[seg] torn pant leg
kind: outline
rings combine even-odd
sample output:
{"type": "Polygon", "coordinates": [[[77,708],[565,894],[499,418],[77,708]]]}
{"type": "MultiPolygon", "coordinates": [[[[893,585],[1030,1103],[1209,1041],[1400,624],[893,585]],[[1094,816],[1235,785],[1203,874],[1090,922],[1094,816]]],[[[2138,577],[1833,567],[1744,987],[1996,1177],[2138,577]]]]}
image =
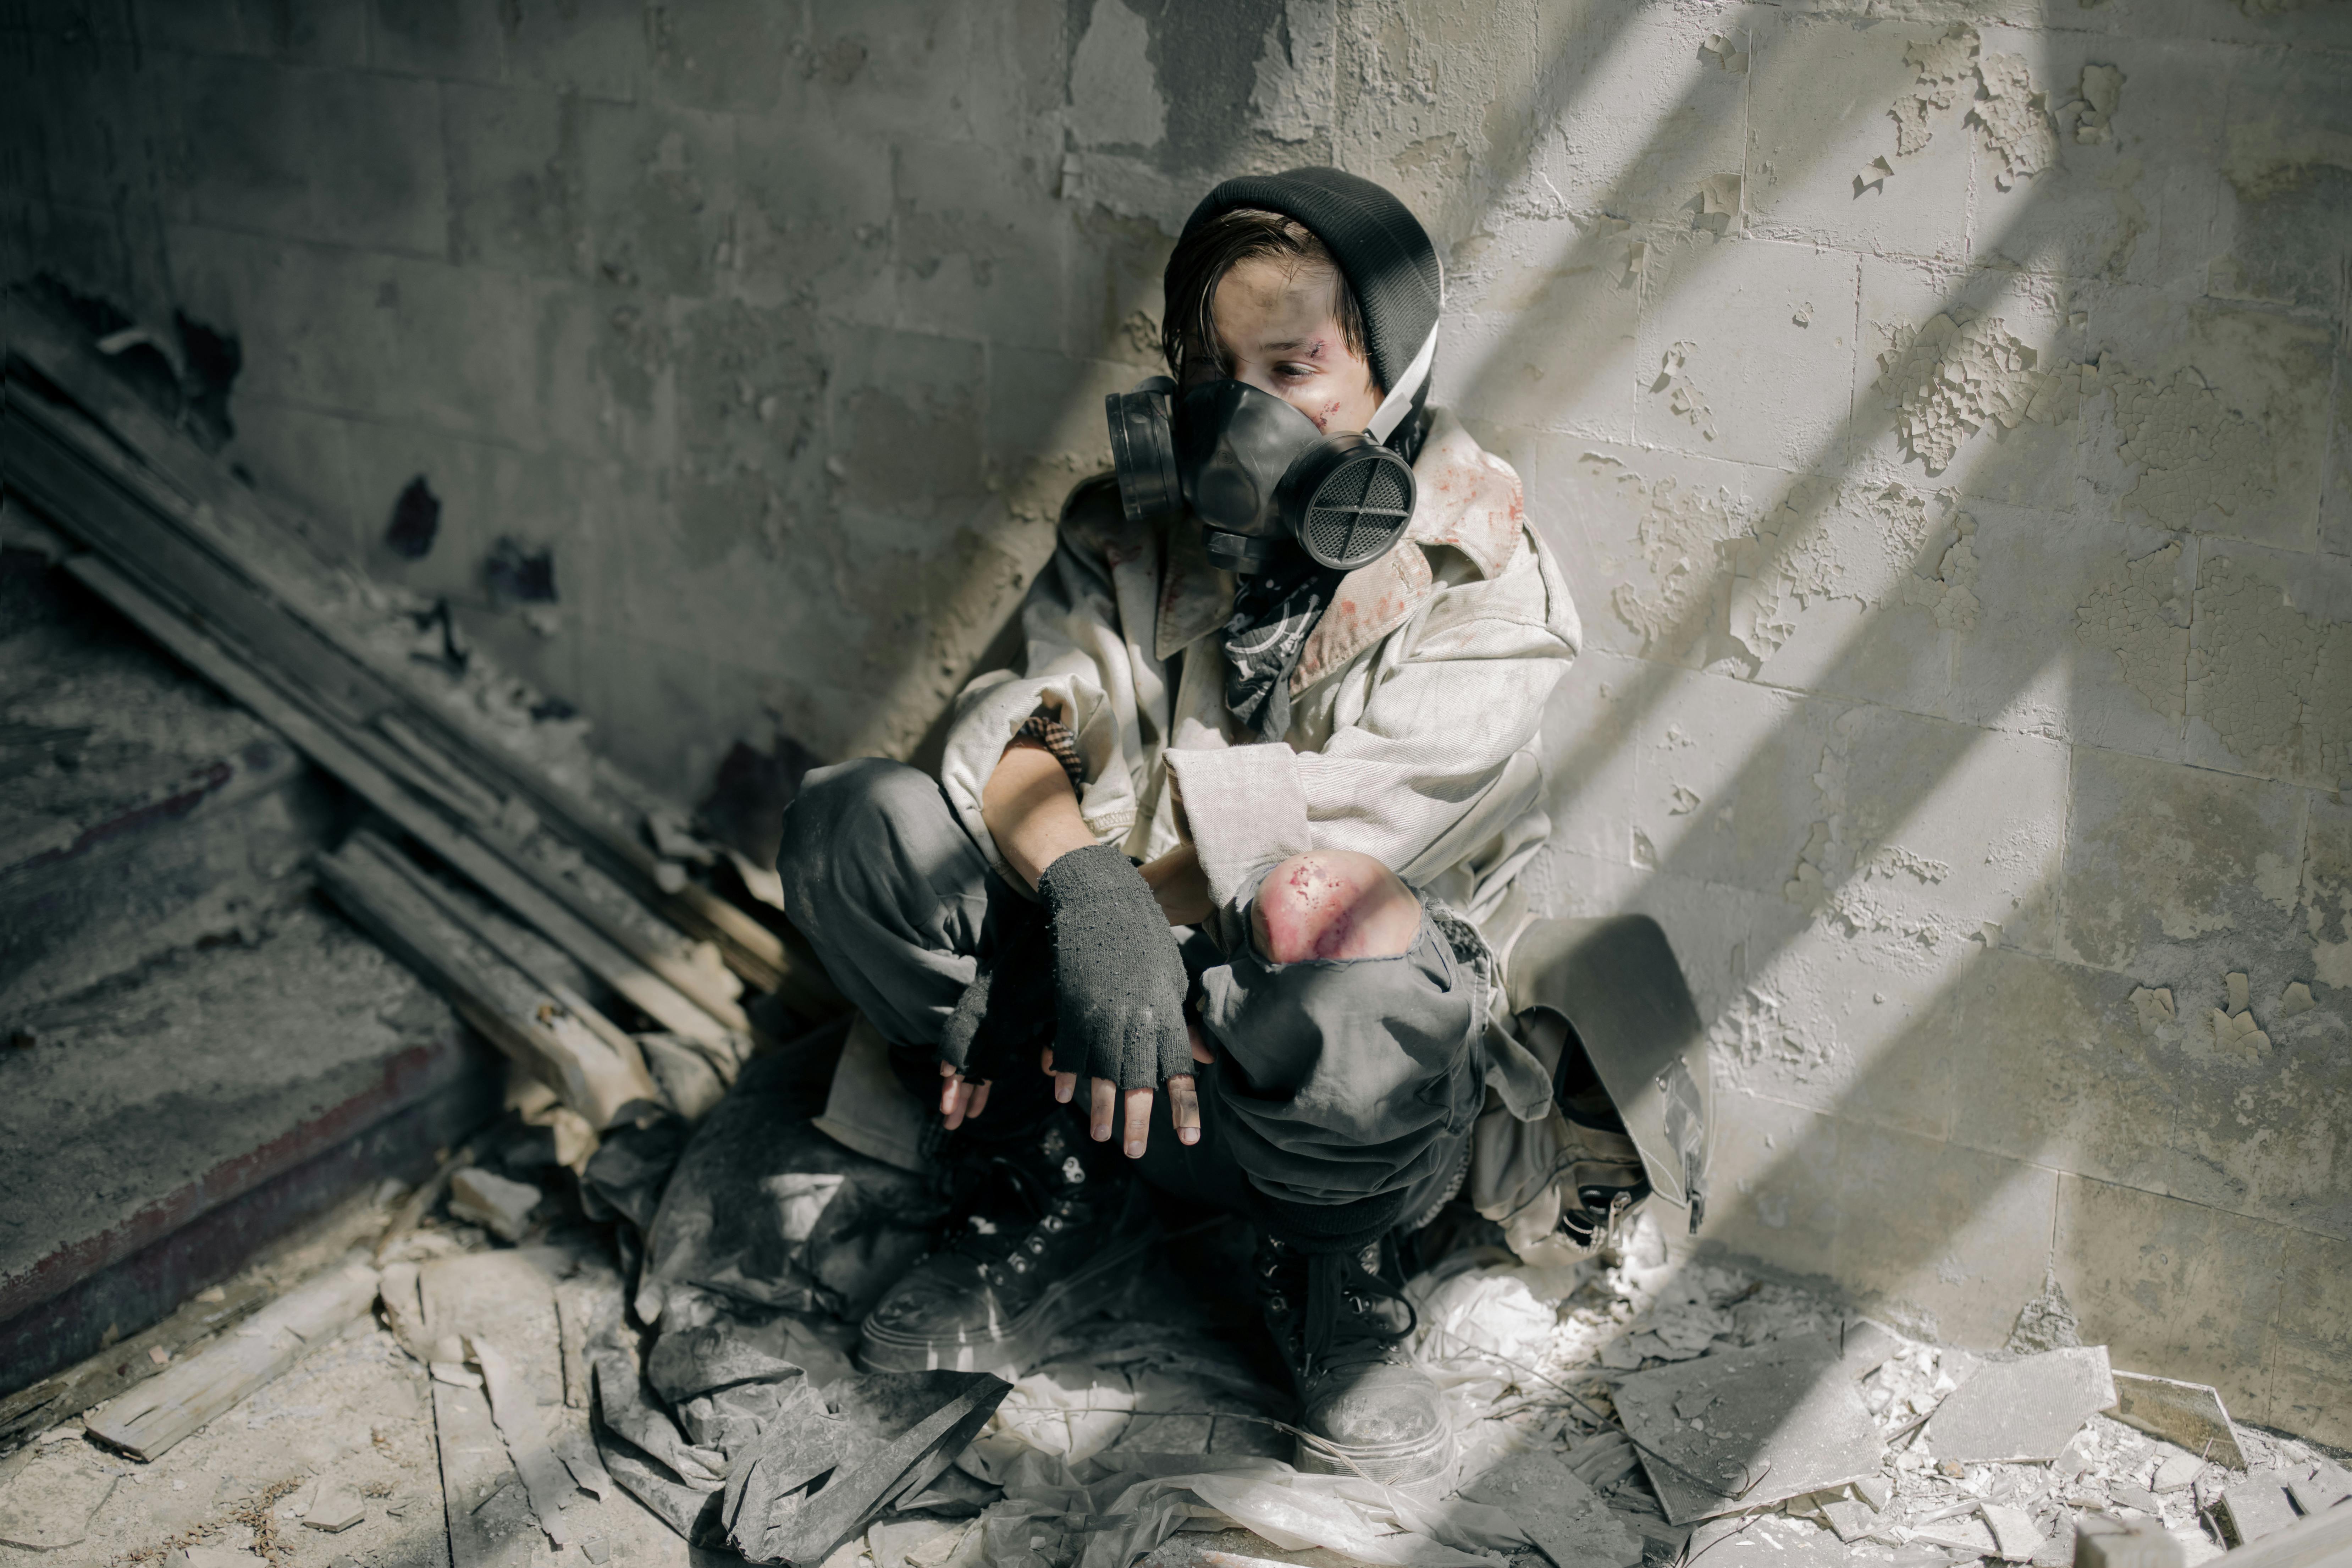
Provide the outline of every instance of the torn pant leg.
{"type": "Polygon", "coordinates": [[[1465,1173],[1470,1132],[1483,1101],[1478,985],[1426,913],[1410,948],[1398,956],[1278,964],[1261,958],[1250,939],[1202,976],[1202,1021],[1219,1059],[1201,1071],[1202,1138],[1188,1150],[1156,1130],[1142,1163],[1147,1181],[1193,1201],[1241,1212],[1304,1250],[1350,1250],[1395,1226],[1423,1220],[1458,1187],[1465,1173]]]}
{"type": "MultiPolygon", "coordinates": [[[[787,914],[821,959],[834,983],[889,1045],[892,1068],[908,1090],[934,1108],[940,1089],[937,1047],[946,1022],[982,956],[993,953],[1001,923],[1021,896],[996,875],[958,820],[936,781],[910,767],[882,759],[859,759],[811,772],[785,815],[778,866],[787,914]]],[[[1049,1081],[1042,1072],[1015,1070],[992,1084],[986,1111],[955,1135],[971,1144],[993,1143],[1032,1134],[1055,1110],[1049,1081]]]]}

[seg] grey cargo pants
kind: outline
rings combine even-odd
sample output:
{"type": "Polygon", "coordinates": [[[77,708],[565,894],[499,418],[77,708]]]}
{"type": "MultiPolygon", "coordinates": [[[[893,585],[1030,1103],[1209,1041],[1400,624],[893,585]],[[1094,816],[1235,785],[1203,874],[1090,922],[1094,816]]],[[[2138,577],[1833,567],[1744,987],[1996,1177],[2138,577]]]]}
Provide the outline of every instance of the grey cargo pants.
{"type": "MultiPolygon", "coordinates": [[[[1477,985],[1426,913],[1410,951],[1396,957],[1276,964],[1264,960],[1246,938],[1202,977],[1201,1020],[1219,1059],[1201,1070],[1202,1139],[1189,1148],[1177,1142],[1161,1094],[1140,1174],[1154,1185],[1193,1203],[1245,1214],[1303,1245],[1351,1245],[1392,1225],[1424,1218],[1460,1184],[1484,1089],[1477,985]]],[[[997,942],[1001,916],[1025,897],[992,872],[933,779],[900,763],[866,758],[811,772],[786,814],[779,864],[787,911],[840,989],[892,1047],[893,1065],[910,1093],[936,1094],[938,1039],[960,995],[997,942]]],[[[983,1137],[1055,1113],[1045,1074],[1023,1068],[994,1084],[987,1114],[950,1137],[983,1137]]]]}

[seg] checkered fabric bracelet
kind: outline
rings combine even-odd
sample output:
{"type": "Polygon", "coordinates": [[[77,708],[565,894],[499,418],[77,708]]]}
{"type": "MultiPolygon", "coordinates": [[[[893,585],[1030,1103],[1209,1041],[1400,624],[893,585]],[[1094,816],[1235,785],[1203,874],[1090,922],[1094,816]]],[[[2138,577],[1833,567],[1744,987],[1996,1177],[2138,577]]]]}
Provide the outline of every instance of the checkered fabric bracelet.
{"type": "Polygon", "coordinates": [[[1068,778],[1074,792],[1082,795],[1087,781],[1084,767],[1072,733],[1059,720],[1042,710],[1026,718],[1013,734],[1012,744],[1027,743],[1045,750],[1059,763],[1068,778]]]}

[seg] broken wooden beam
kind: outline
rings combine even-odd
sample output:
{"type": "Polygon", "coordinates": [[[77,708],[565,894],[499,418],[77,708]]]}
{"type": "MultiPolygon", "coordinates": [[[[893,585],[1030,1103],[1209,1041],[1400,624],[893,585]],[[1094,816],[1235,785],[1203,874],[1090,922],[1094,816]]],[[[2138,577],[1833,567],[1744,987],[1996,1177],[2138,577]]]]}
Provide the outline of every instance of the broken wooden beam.
{"type": "Polygon", "coordinates": [[[85,1424],[93,1436],[140,1459],[151,1462],[288,1369],[310,1349],[367,1310],[377,1295],[378,1277],[373,1268],[353,1262],[336,1267],[260,1310],[214,1346],[155,1375],[88,1416],[85,1424]]]}
{"type": "Polygon", "coordinates": [[[233,1325],[268,1303],[273,1292],[265,1279],[241,1275],[220,1287],[201,1291],[164,1320],[69,1368],[0,1399],[0,1455],[6,1455],[51,1428],[155,1376],[186,1348],[233,1325]]]}
{"type": "Polygon", "coordinates": [[[600,1131],[662,1100],[632,1041],[619,1034],[620,1046],[583,1022],[578,1013],[453,920],[395,865],[396,852],[371,836],[361,836],[316,862],[322,882],[340,906],[384,946],[433,983],[469,1023],[502,1052],[549,1083],[570,1107],[600,1131]]]}
{"type": "Polygon", "coordinates": [[[391,845],[363,828],[351,841],[363,847],[433,903],[447,918],[530,979],[625,1060],[642,1060],[642,1050],[636,1040],[576,992],[556,970],[557,965],[545,962],[510,926],[469,905],[391,845]]]}
{"type": "Polygon", "coordinates": [[[329,726],[216,639],[160,603],[103,561],[80,555],[66,567],[176,657],[279,731],[286,740],[383,813],[430,851],[572,955],[599,980],[665,1028],[700,1042],[733,1047],[734,1033],[602,936],[478,838],[416,798],[329,726]]]}
{"type": "MultiPolygon", "coordinates": [[[[197,557],[198,572],[185,582],[210,622],[236,606],[214,601],[221,570],[315,647],[297,666],[301,676],[341,696],[340,719],[362,725],[390,716],[406,737],[378,724],[397,744],[422,743],[460,762],[457,773],[474,787],[439,781],[460,795],[509,796],[588,856],[634,898],[691,938],[714,943],[728,968],[759,988],[777,992],[803,1012],[821,1012],[840,1003],[819,969],[752,916],[699,884],[667,885],[662,860],[593,800],[531,763],[510,754],[493,732],[433,703],[363,637],[310,606],[301,574],[254,546],[286,532],[254,494],[138,402],[89,345],[19,297],[0,297],[9,353],[80,407],[68,412],[22,394],[11,399],[14,416],[106,479],[197,557]]],[[[143,550],[122,551],[121,540],[94,540],[68,516],[56,519],[70,532],[133,573],[156,555],[143,550]]],[[[11,456],[11,469],[49,468],[37,450],[11,456]]],[[[40,499],[37,475],[26,493],[40,499]]]]}

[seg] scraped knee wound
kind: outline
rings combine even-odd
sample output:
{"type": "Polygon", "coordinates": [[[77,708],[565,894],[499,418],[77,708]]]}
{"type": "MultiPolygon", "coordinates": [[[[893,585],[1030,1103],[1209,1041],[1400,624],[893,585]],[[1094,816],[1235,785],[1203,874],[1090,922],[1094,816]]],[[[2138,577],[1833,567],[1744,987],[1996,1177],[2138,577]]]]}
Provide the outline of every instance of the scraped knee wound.
{"type": "Polygon", "coordinates": [[[1273,963],[1390,957],[1405,953],[1420,929],[1420,900],[1393,872],[1372,857],[1351,851],[1324,850],[1297,855],[1277,865],[1261,885],[1252,908],[1253,936],[1262,955],[1273,963]]]}

